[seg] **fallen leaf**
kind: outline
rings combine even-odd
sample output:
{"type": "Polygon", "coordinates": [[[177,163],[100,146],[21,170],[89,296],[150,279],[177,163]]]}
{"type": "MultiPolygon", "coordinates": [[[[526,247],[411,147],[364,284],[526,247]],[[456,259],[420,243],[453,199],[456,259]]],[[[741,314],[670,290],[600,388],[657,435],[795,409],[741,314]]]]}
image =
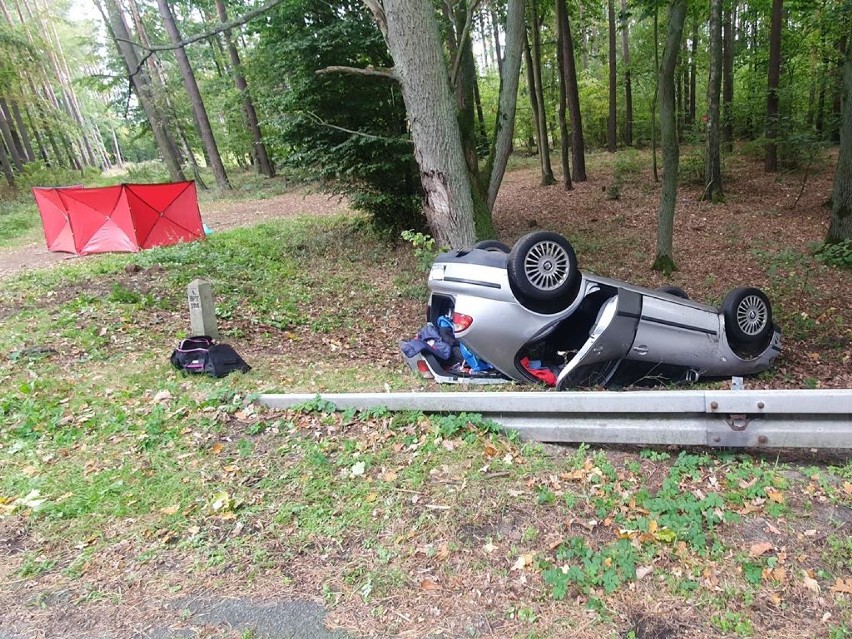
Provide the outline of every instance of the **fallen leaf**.
{"type": "Polygon", "coordinates": [[[483,551],[489,554],[495,551],[498,547],[490,541],[489,541],[482,547],[483,551]]]}
{"type": "Polygon", "coordinates": [[[359,461],[354,464],[350,469],[350,475],[352,478],[364,475],[366,466],[364,461],[359,461]]]}
{"type": "Polygon", "coordinates": [[[770,501],[781,504],[785,501],[784,495],[779,491],[768,486],[765,490],[766,494],[770,501]]]}
{"type": "Polygon", "coordinates": [[[845,482],[844,482],[842,487],[844,492],[848,495],[852,495],[852,482],[847,481],[845,482]]]}
{"type": "Polygon", "coordinates": [[[647,576],[653,572],[653,566],[640,566],[636,568],[636,580],[640,580],[647,576]]]}
{"type": "Polygon", "coordinates": [[[220,442],[216,442],[211,448],[211,452],[215,455],[217,455],[221,453],[224,447],[222,443],[220,442]]]}
{"type": "Polygon", "coordinates": [[[820,591],[820,586],[818,582],[806,573],[802,573],[802,579],[803,583],[807,588],[813,592],[818,594],[820,591]]]}
{"type": "Polygon", "coordinates": [[[420,589],[427,591],[431,591],[440,589],[440,586],[436,582],[431,579],[426,578],[422,580],[420,584],[420,589]]]}
{"type": "Polygon", "coordinates": [[[450,553],[448,546],[445,542],[439,548],[435,556],[438,560],[443,561],[447,559],[450,553]]]}
{"type": "Polygon", "coordinates": [[[168,400],[172,398],[172,394],[167,390],[161,390],[154,395],[153,402],[162,402],[168,400]]]}
{"type": "Polygon", "coordinates": [[[852,578],[837,578],[835,583],[829,589],[834,592],[848,594],[852,594],[852,578]]]}
{"type": "Polygon", "coordinates": [[[381,479],[386,482],[394,482],[397,478],[397,473],[391,470],[386,472],[381,475],[381,479]]]}
{"type": "Polygon", "coordinates": [[[753,558],[759,557],[764,554],[770,551],[774,548],[773,544],[769,542],[758,542],[753,544],[752,544],[749,550],[749,556],[753,558]]]}
{"type": "Polygon", "coordinates": [[[165,515],[173,515],[177,513],[179,509],[179,505],[178,504],[166,507],[160,509],[160,512],[165,515]]]}
{"type": "Polygon", "coordinates": [[[492,443],[487,443],[484,448],[484,453],[486,457],[491,458],[497,455],[498,449],[492,443]]]}
{"type": "Polygon", "coordinates": [[[532,564],[535,552],[529,552],[531,553],[526,553],[519,556],[516,561],[511,568],[512,571],[521,570],[532,564]]]}

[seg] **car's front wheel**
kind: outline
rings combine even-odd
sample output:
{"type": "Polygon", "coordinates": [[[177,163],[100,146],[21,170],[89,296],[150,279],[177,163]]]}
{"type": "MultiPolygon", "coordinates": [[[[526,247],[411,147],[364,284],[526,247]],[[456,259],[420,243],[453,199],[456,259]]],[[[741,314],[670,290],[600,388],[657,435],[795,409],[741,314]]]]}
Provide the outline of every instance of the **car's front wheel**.
{"type": "Polygon", "coordinates": [[[724,300],[721,309],[725,322],[726,333],[730,341],[741,344],[750,345],[761,343],[767,339],[772,330],[772,314],[771,305],[767,296],[757,288],[743,287],[730,291],[724,300]]]}
{"type": "Polygon", "coordinates": [[[578,280],[579,274],[575,252],[567,239],[554,232],[540,231],[525,235],[517,241],[509,254],[507,266],[509,278],[516,290],[525,298],[534,302],[549,302],[563,298],[571,292],[578,280]]]}

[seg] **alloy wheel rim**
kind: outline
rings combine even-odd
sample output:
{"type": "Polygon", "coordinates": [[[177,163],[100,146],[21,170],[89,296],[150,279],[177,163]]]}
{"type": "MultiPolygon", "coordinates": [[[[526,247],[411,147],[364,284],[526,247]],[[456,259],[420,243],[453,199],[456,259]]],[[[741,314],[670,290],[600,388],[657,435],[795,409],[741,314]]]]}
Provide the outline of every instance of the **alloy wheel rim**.
{"type": "Polygon", "coordinates": [[[532,246],[527,253],[524,262],[524,272],[531,284],[541,291],[552,291],[564,284],[570,273],[570,260],[567,251],[557,243],[550,241],[543,241],[532,246]]]}
{"type": "Polygon", "coordinates": [[[759,334],[765,326],[768,318],[768,310],[766,305],[762,299],[756,295],[747,295],[740,303],[737,308],[737,314],[736,318],[738,326],[746,335],[753,336],[759,334]]]}

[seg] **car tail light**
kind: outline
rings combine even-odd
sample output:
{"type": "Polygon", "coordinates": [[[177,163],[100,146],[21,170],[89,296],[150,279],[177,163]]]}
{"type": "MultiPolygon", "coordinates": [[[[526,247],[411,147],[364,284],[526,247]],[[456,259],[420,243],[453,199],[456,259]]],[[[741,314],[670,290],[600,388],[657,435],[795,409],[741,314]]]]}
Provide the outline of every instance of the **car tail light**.
{"type": "Polygon", "coordinates": [[[467,315],[461,314],[454,311],[452,315],[453,328],[455,333],[460,333],[466,330],[471,326],[473,322],[473,318],[467,315]]]}
{"type": "Polygon", "coordinates": [[[423,360],[418,360],[417,365],[418,370],[426,379],[433,379],[434,376],[428,366],[427,362],[423,360]]]}

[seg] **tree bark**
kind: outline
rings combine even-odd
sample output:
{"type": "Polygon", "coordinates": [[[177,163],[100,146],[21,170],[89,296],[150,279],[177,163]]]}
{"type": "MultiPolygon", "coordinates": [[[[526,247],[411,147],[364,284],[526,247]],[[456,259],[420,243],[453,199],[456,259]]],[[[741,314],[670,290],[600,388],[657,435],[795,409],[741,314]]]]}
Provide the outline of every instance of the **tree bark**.
{"type": "Polygon", "coordinates": [[[722,31],[721,27],[722,13],[722,0],[711,0],[710,5],[709,35],[710,39],[710,58],[707,101],[706,149],[704,179],[705,187],[703,198],[713,202],[721,202],[724,198],[721,174],[720,139],[720,101],[722,66],[722,31]]]}
{"type": "Polygon", "coordinates": [[[556,0],[555,4],[557,40],[557,66],[559,78],[559,96],[558,117],[560,129],[561,153],[561,161],[564,189],[568,191],[573,189],[570,172],[569,153],[569,131],[566,117],[567,103],[567,85],[564,50],[565,29],[565,7],[564,0],[556,0]]]}
{"type": "Polygon", "coordinates": [[[0,133],[4,142],[5,142],[8,154],[16,170],[19,172],[23,170],[23,162],[18,145],[15,140],[15,136],[13,136],[11,123],[7,119],[7,110],[4,98],[0,97],[0,133]]]}
{"type": "Polygon", "coordinates": [[[609,70],[609,109],[607,125],[607,150],[615,153],[617,146],[617,89],[616,85],[617,79],[616,42],[614,0],[608,0],[608,17],[609,39],[608,64],[609,70]]]}
{"type": "Polygon", "coordinates": [[[538,141],[541,170],[541,186],[554,185],[555,181],[550,159],[550,149],[547,126],[547,122],[543,91],[541,68],[541,45],[539,32],[541,25],[538,14],[538,0],[531,0],[533,29],[532,56],[531,62],[533,82],[533,89],[535,96],[536,121],[538,130],[538,141]]]}
{"type": "Polygon", "coordinates": [[[570,118],[573,171],[572,176],[574,182],[583,182],[587,180],[585,161],[585,149],[575,59],[573,41],[570,22],[564,0],[556,0],[558,9],[557,18],[560,22],[560,31],[563,36],[562,41],[561,58],[566,80],[566,96],[570,118]]]}
{"type": "Polygon", "coordinates": [[[208,153],[216,182],[219,188],[223,190],[230,190],[231,188],[213,133],[194,74],[184,47],[180,45],[182,38],[173,17],[167,0],[157,0],[157,4],[171,42],[176,47],[174,52],[183,81],[184,87],[188,94],[194,117],[197,122],[204,146],[208,153]]]}
{"type": "Polygon", "coordinates": [[[490,15],[494,46],[494,53],[498,69],[498,73],[502,78],[503,70],[503,56],[501,50],[499,35],[499,21],[496,13],[492,8],[490,15]]]}
{"type": "Polygon", "coordinates": [[[651,108],[652,146],[652,170],[655,183],[659,182],[657,158],[657,136],[656,132],[657,110],[659,91],[659,72],[660,68],[659,61],[659,10],[656,4],[654,5],[653,24],[654,64],[655,78],[655,84],[651,108]]]}
{"type": "MultiPolygon", "coordinates": [[[[837,65],[832,74],[837,78],[836,88],[832,105],[832,110],[835,124],[832,126],[831,135],[832,142],[839,143],[840,139],[840,123],[842,119],[842,85],[843,63],[842,61],[849,46],[849,39],[848,35],[844,33],[838,40],[838,48],[837,65]]],[[[852,17],[852,5],[850,5],[850,17],[852,17]]]]}
{"type": "Polygon", "coordinates": [[[766,172],[777,172],[777,148],[779,99],[778,90],[780,76],[783,0],[773,0],[771,19],[768,82],[765,160],[764,167],[766,172]]]}
{"type": "Polygon", "coordinates": [[[151,128],[160,154],[167,168],[172,181],[182,181],[186,179],[176,155],[174,143],[156,106],[151,90],[150,80],[146,70],[141,67],[135,48],[129,43],[130,37],[124,17],[116,0],[103,0],[104,8],[100,2],[96,2],[127,69],[133,87],[151,128]]]}
{"type": "Polygon", "coordinates": [[[737,0],[728,0],[729,4],[725,11],[723,26],[723,69],[722,92],[722,106],[723,140],[726,151],[733,152],[733,119],[732,108],[734,89],[734,70],[733,66],[734,56],[735,33],[737,6],[737,0]]]}
{"type": "Polygon", "coordinates": [[[28,162],[34,161],[37,159],[27,127],[24,121],[19,107],[17,101],[12,99],[9,105],[11,111],[11,115],[14,121],[22,143],[24,152],[28,162]]]}
{"type": "Polygon", "coordinates": [[[698,25],[698,18],[693,18],[693,23],[689,69],[689,101],[687,121],[688,128],[691,132],[694,129],[696,120],[696,88],[697,82],[696,78],[697,72],[697,57],[699,30],[698,25]]]}
{"type": "Polygon", "coordinates": [[[658,231],[656,255],[652,268],[667,273],[677,270],[673,257],[673,230],[678,178],[679,154],[675,105],[675,75],[687,5],[687,0],[672,0],[669,7],[669,21],[666,42],[659,74],[661,142],[663,153],[664,172],[660,205],[658,213],[658,231]]]}
{"type": "Polygon", "coordinates": [[[486,203],[490,218],[498,191],[504,175],[512,145],[524,31],[524,0],[510,0],[507,7],[506,39],[504,53],[503,70],[501,76],[498,110],[496,121],[493,148],[489,158],[488,169],[485,173],[489,178],[486,203]]]}
{"type": "MultiPolygon", "coordinates": [[[[232,38],[230,29],[224,32],[225,41],[232,67],[233,79],[236,87],[243,99],[243,106],[253,143],[252,154],[256,159],[256,167],[260,173],[269,177],[274,177],[274,167],[267,153],[254,104],[249,93],[246,80],[242,70],[241,62],[237,48],[232,38]]],[[[220,21],[224,23],[228,21],[227,13],[223,0],[216,0],[216,7],[220,21]]]]}
{"type": "Polygon", "coordinates": [[[384,0],[382,9],[371,5],[380,27],[384,26],[387,43],[394,61],[394,69],[399,80],[410,123],[411,133],[425,197],[425,212],[431,231],[439,246],[458,248],[472,245],[476,239],[472,190],[461,142],[461,136],[436,21],[431,3],[424,3],[417,0],[384,0]]]}
{"type": "Polygon", "coordinates": [[[842,103],[840,129],[840,147],[831,200],[832,206],[830,223],[826,239],[826,243],[835,243],[852,239],[852,46],[847,46],[843,69],[842,92],[842,103]]]}
{"type": "Polygon", "coordinates": [[[625,143],[628,147],[633,145],[633,108],[632,93],[631,66],[629,43],[629,22],[627,12],[627,0],[621,0],[622,20],[622,54],[624,66],[625,100],[625,116],[624,133],[625,143]]]}

